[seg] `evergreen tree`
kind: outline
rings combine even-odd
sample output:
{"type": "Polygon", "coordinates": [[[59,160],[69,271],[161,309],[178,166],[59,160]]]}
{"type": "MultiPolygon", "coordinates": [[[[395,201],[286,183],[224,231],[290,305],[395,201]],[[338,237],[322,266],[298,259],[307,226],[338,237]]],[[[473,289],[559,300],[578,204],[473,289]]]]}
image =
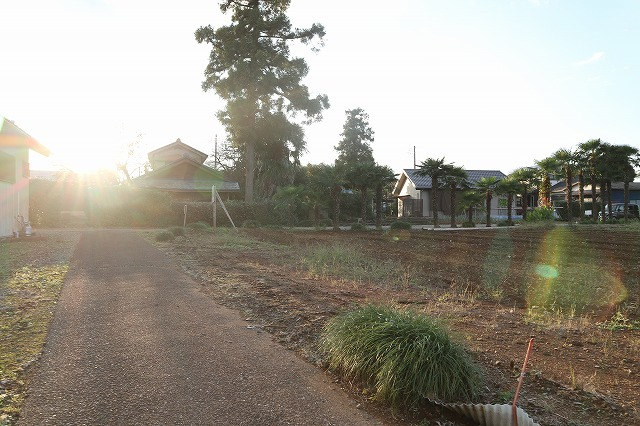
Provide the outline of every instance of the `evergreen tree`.
{"type": "Polygon", "coordinates": [[[347,118],[343,126],[342,138],[339,143],[335,148],[339,153],[336,163],[337,166],[349,168],[359,164],[368,163],[373,165],[374,161],[370,144],[374,139],[374,132],[369,124],[369,116],[360,107],[346,111],[347,118]]]}
{"type": "Polygon", "coordinates": [[[324,94],[311,98],[308,88],[301,82],[308,72],[308,67],[304,59],[290,56],[289,44],[294,40],[306,44],[315,39],[322,39],[325,33],[322,25],[314,24],[308,29],[293,28],[286,14],[290,0],[223,0],[219,6],[223,13],[231,12],[231,24],[214,29],[210,26],[200,27],[194,35],[199,43],[210,43],[212,47],[202,86],[205,91],[212,89],[226,101],[226,108],[218,113],[218,117],[225,126],[232,142],[243,150],[245,158],[245,201],[253,201],[256,151],[270,143],[275,143],[287,148],[282,151],[294,157],[304,149],[304,133],[300,124],[292,121],[297,112],[302,112],[309,121],[320,119],[322,110],[328,107],[328,99],[324,94]]]}

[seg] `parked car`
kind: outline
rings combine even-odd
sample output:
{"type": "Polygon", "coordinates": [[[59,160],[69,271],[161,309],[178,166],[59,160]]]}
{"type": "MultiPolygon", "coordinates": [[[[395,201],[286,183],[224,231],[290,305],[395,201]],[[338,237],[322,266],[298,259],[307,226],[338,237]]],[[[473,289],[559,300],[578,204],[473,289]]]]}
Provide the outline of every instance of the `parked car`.
{"type": "MultiPolygon", "coordinates": [[[[607,218],[622,219],[624,218],[624,203],[616,203],[612,205],[612,212],[607,213],[607,218]]],[[[634,204],[628,204],[628,217],[631,218],[640,219],[640,210],[638,205],[634,204]]],[[[600,212],[598,216],[598,220],[602,220],[602,212],[600,212]]],[[[608,211],[608,206],[606,208],[608,211]]]]}

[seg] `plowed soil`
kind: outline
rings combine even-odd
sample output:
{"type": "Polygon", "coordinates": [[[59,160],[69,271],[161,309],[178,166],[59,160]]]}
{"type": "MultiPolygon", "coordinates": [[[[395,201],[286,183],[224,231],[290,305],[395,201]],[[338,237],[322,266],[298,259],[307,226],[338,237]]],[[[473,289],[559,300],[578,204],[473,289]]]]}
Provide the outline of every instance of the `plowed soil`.
{"type": "MultiPolygon", "coordinates": [[[[534,337],[534,347],[519,404],[541,425],[605,425],[640,424],[640,332],[637,327],[640,279],[640,233],[625,228],[585,227],[525,228],[489,231],[347,232],[263,230],[241,230],[237,232],[191,233],[159,246],[178,260],[185,270],[201,282],[203,290],[221,303],[245,312],[247,326],[271,333],[276,340],[322,368],[324,364],[316,343],[327,320],[342,310],[363,303],[392,303],[440,317],[460,338],[486,370],[487,388],[478,403],[510,403],[529,337],[534,337]],[[319,272],[309,267],[309,258],[315,247],[339,245],[379,263],[395,265],[393,279],[377,280],[346,278],[330,271],[319,272]]],[[[424,413],[395,414],[395,421],[413,423],[426,419],[435,422],[443,413],[426,404],[424,413]]],[[[373,411],[387,410],[371,402],[357,384],[341,383],[373,411]]]]}

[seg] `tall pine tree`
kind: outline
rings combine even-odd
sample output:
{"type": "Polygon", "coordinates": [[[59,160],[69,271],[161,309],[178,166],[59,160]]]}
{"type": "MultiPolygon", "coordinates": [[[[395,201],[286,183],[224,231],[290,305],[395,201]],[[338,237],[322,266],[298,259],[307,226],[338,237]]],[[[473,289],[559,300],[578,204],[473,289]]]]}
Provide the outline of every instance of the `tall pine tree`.
{"type": "Polygon", "coordinates": [[[321,111],[329,106],[326,95],[311,96],[307,87],[301,81],[309,73],[305,59],[290,56],[289,43],[296,41],[307,44],[316,39],[322,40],[325,33],[322,25],[314,24],[308,29],[293,28],[286,14],[290,0],[224,0],[219,6],[223,13],[231,12],[231,24],[214,29],[210,26],[200,27],[194,35],[199,43],[209,43],[212,47],[202,86],[205,91],[212,89],[226,101],[226,108],[218,113],[218,117],[225,126],[232,142],[244,151],[246,171],[245,176],[245,201],[252,202],[254,197],[254,177],[257,152],[274,151],[265,147],[275,143],[283,147],[283,155],[292,156],[294,161],[304,147],[304,133],[300,124],[293,121],[297,113],[304,113],[305,123],[321,119],[321,111]]]}
{"type": "Polygon", "coordinates": [[[359,164],[369,163],[373,165],[374,161],[370,144],[374,139],[374,132],[369,124],[369,115],[361,108],[356,108],[346,111],[346,120],[343,126],[342,138],[339,143],[335,148],[340,153],[336,161],[336,165],[348,168],[354,167],[359,164]]]}

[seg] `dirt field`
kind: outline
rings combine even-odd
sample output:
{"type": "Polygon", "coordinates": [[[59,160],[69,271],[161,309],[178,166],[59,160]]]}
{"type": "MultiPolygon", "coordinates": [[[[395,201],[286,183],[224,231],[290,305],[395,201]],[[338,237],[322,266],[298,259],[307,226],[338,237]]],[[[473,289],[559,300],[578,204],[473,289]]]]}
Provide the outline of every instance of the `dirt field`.
{"type": "MultiPolygon", "coordinates": [[[[490,231],[352,232],[253,230],[190,233],[169,243],[155,243],[178,260],[185,270],[201,282],[204,290],[221,303],[244,311],[248,327],[272,333],[275,339],[321,367],[324,361],[315,344],[324,324],[333,314],[356,304],[375,302],[400,304],[441,318],[453,329],[487,371],[486,391],[479,402],[503,403],[511,400],[529,336],[534,338],[534,347],[519,404],[542,425],[603,425],[640,424],[640,335],[638,319],[640,276],[640,232],[628,228],[577,227],[499,229],[490,231]]],[[[427,406],[424,413],[395,416],[394,422],[417,423],[423,418],[437,420],[439,411],[427,406]]],[[[368,401],[365,391],[353,384],[341,383],[373,411],[386,410],[368,401]]]]}

